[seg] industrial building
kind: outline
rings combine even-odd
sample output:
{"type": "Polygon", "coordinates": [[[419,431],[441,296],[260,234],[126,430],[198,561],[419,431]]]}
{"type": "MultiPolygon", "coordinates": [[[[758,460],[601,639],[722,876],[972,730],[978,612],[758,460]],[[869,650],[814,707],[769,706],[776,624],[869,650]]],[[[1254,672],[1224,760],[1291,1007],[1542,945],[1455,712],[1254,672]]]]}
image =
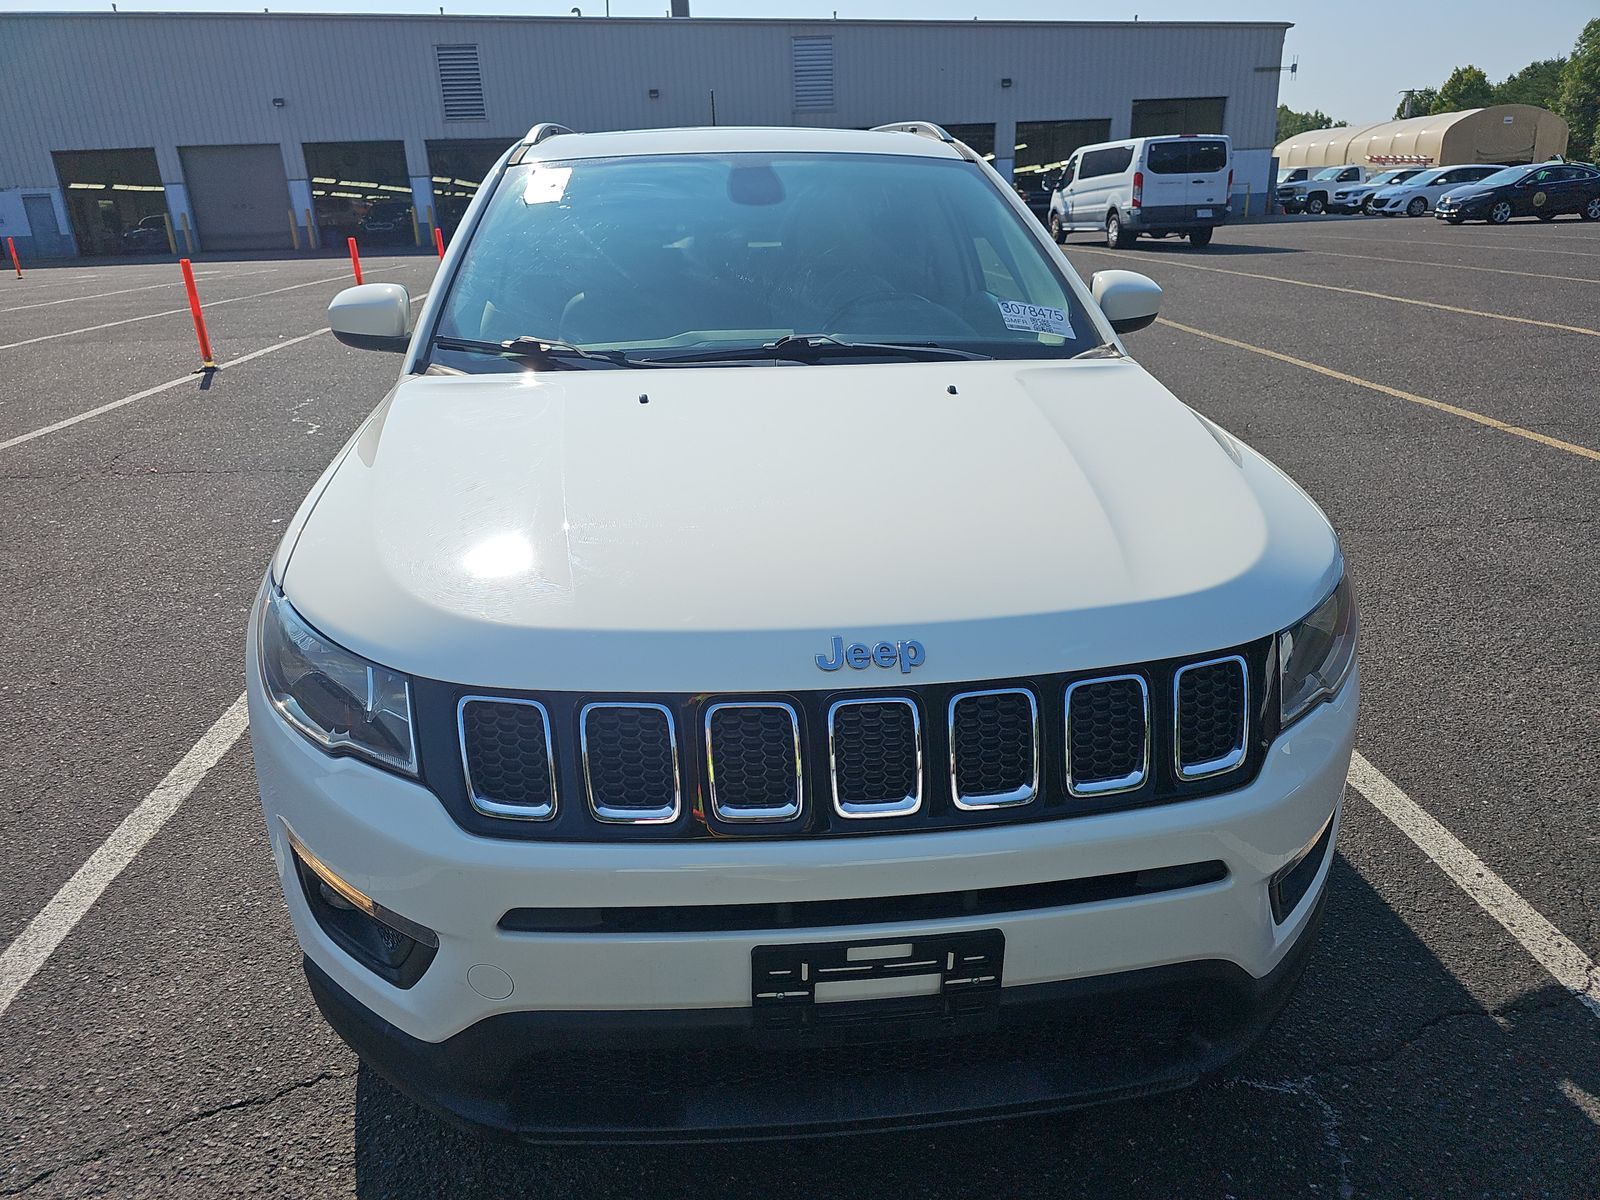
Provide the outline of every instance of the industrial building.
{"type": "Polygon", "coordinates": [[[1560,116],[1533,105],[1506,104],[1390,121],[1366,126],[1332,128],[1301,133],[1279,143],[1274,151],[1281,167],[1321,167],[1352,164],[1377,167],[1458,165],[1478,163],[1518,164],[1545,161],[1567,150],[1568,125],[1560,116]]]}
{"type": "Polygon", "coordinates": [[[339,245],[351,234],[366,242],[428,243],[435,225],[448,234],[493,161],[535,121],[552,120],[583,130],[717,124],[861,126],[914,118],[939,121],[1017,181],[1058,166],[1082,143],[1157,133],[1226,133],[1235,145],[1235,204],[1267,198],[1285,23],[1048,22],[656,18],[107,13],[1,15],[0,232],[31,258],[154,252],[168,247],[216,252],[339,245]]]}

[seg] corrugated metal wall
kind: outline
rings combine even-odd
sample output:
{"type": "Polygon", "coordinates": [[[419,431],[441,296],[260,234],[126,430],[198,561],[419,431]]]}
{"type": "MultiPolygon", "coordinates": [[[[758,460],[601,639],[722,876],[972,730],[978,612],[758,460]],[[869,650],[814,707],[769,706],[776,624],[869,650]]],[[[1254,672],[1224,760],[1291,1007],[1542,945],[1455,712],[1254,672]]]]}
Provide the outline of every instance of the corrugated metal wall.
{"type": "Polygon", "coordinates": [[[426,171],[423,143],[428,138],[501,137],[509,142],[537,120],[554,119],[584,130],[708,123],[713,89],[719,123],[856,126],[913,117],[952,122],[994,122],[1007,132],[1015,121],[1109,118],[1113,137],[1125,135],[1133,100],[1187,96],[1227,96],[1225,128],[1241,151],[1272,145],[1284,25],[789,21],[550,18],[352,17],[276,15],[186,16],[124,13],[0,15],[0,110],[6,117],[0,148],[0,188],[54,186],[51,150],[154,146],[165,180],[180,179],[177,145],[280,143],[289,178],[304,178],[303,142],[404,138],[415,171],[426,171]],[[483,121],[445,121],[434,47],[479,45],[486,114],[483,121]],[[831,110],[794,110],[792,37],[833,36],[835,104],[831,110]]]}

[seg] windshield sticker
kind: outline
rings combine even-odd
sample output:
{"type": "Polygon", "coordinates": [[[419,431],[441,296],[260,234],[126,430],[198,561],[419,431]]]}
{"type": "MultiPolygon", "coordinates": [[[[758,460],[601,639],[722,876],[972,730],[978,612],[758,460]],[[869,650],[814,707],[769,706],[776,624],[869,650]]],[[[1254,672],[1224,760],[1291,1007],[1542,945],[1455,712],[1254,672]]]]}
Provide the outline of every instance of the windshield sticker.
{"type": "Polygon", "coordinates": [[[998,300],[998,305],[1005,324],[1009,329],[1039,333],[1055,334],[1070,338],[1074,335],[1065,309],[1031,304],[1018,301],[998,300]]]}
{"type": "Polygon", "coordinates": [[[522,198],[526,205],[558,202],[563,199],[566,187],[572,171],[571,167],[550,167],[534,170],[529,174],[522,198]]]}

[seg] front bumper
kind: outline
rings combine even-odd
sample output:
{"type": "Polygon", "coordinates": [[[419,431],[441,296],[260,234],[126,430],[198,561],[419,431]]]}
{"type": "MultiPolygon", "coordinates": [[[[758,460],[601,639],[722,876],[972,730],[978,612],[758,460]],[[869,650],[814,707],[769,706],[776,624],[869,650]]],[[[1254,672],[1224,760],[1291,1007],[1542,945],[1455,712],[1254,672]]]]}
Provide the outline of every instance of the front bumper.
{"type": "Polygon", "coordinates": [[[253,660],[247,669],[253,746],[262,803],[285,897],[319,1002],[343,1037],[405,1088],[466,1120],[544,1137],[677,1136],[696,1128],[754,1136],[764,1129],[938,1120],[1073,1103],[1181,1085],[1228,1060],[1258,1034],[1291,986],[1332,858],[1326,853],[1306,898],[1279,925],[1272,918],[1267,885],[1337,814],[1354,733],[1359,678],[1279,738],[1251,785],[1202,799],[1047,822],[899,835],[664,843],[538,843],[469,835],[423,786],[347,758],[330,758],[285,725],[265,700],[253,660]],[[712,1061],[721,1053],[785,1049],[754,1026],[751,953],[758,946],[891,939],[998,929],[1005,941],[1003,984],[975,1034],[973,1066],[899,1076],[885,1066],[893,1048],[916,1042],[915,1060],[946,1062],[966,1032],[942,1017],[919,1036],[889,1000],[869,1001],[866,1023],[884,1079],[877,1084],[831,1068],[797,1093],[805,1102],[718,1110],[689,1083],[710,1078],[705,1094],[733,1094],[712,1061]],[[1214,861],[1226,865],[1225,878],[1166,892],[944,919],[706,932],[518,933],[500,929],[501,915],[520,907],[749,905],[886,898],[1048,883],[1214,861]],[[438,934],[438,952],[410,986],[395,986],[358,963],[326,934],[309,907],[288,842],[288,830],[353,888],[438,934]],[[612,1104],[602,1130],[593,1105],[555,1117],[534,1106],[553,1071],[599,1080],[584,1064],[607,1045],[625,1047],[617,1072],[636,1057],[679,1083],[641,1109],[612,1104]],[[1066,1032],[1099,1021],[1106,1012],[1161,1011],[1181,1036],[1141,1038],[1137,1022],[1115,1037],[1075,1041],[1066,1032]],[[487,968],[509,994],[495,999],[469,982],[487,968]],[[960,1086],[934,1086],[947,1070],[960,1086]],[[1008,1059],[1009,1045],[1034,1047],[1008,1059]]]}
{"type": "Polygon", "coordinates": [[[1226,1066],[1262,1034],[1290,996],[1309,957],[1325,898],[1318,892],[1294,945],[1267,977],[1256,979],[1234,964],[1214,960],[1153,967],[1113,975],[1002,989],[997,1004],[980,1013],[869,1012],[860,1004],[829,1029],[804,1031],[763,1028],[750,1009],[504,1013],[484,1020],[439,1044],[411,1037],[357,1002],[308,957],[304,965],[312,992],[327,1021],[362,1059],[413,1099],[454,1122],[536,1142],[662,1142],[786,1138],[965,1123],[1083,1106],[1182,1088],[1226,1066]]]}

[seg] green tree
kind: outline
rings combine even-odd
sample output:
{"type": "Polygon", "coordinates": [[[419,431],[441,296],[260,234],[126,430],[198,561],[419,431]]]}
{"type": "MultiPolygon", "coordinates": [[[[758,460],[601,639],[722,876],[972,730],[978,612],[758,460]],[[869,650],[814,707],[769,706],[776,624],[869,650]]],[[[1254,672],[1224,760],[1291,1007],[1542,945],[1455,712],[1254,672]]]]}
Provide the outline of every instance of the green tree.
{"type": "MultiPolygon", "coordinates": [[[[1414,117],[1427,115],[1434,111],[1438,100],[1438,90],[1430,86],[1412,90],[1410,116],[1414,117]]],[[[1402,119],[1406,117],[1406,97],[1402,95],[1394,114],[1395,119],[1402,119]]]]}
{"type": "Polygon", "coordinates": [[[1569,124],[1569,157],[1590,160],[1600,147],[1600,17],[1588,22],[1580,34],[1563,70],[1560,98],[1557,111],[1569,124]]]}
{"type": "Polygon", "coordinates": [[[1432,112],[1453,112],[1465,109],[1482,108],[1495,102],[1494,89],[1484,71],[1471,64],[1455,69],[1441,86],[1432,112]]]}
{"type": "Polygon", "coordinates": [[[1333,119],[1319,110],[1308,112],[1298,112],[1281,103],[1277,109],[1277,128],[1276,141],[1280,142],[1299,133],[1324,129],[1347,126],[1347,122],[1333,119]]]}
{"type": "Polygon", "coordinates": [[[1557,111],[1560,101],[1563,71],[1567,59],[1559,57],[1534,62],[1509,76],[1493,88],[1494,104],[1526,104],[1541,107],[1551,111],[1557,111]]]}

